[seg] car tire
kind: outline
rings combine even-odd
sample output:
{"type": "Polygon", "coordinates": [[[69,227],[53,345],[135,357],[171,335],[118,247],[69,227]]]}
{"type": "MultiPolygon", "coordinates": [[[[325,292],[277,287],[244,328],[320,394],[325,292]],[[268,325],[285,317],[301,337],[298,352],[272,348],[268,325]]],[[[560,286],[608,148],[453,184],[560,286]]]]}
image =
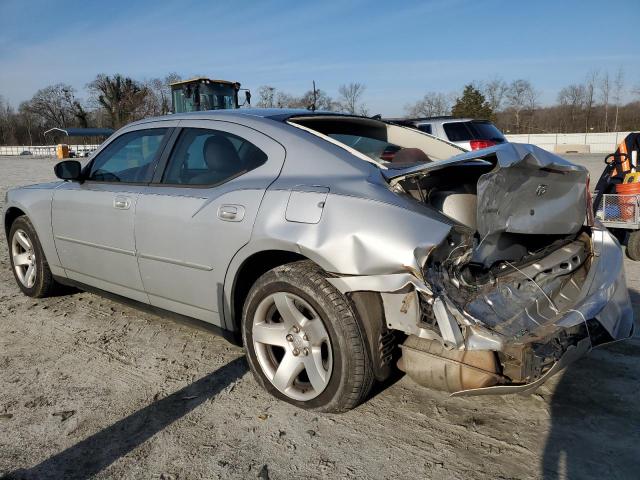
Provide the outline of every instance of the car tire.
{"type": "Polygon", "coordinates": [[[19,216],[12,224],[9,232],[8,241],[10,264],[17,283],[24,294],[31,297],[40,298],[48,296],[55,292],[58,286],[52,275],[34,227],[26,216],[19,216]]]}
{"type": "Polygon", "coordinates": [[[274,396],[303,409],[336,413],[352,409],[366,399],[373,384],[374,378],[364,338],[349,300],[326,280],[327,273],[310,261],[299,261],[274,268],[260,277],[252,287],[244,304],[242,320],[242,335],[250,367],[258,383],[274,396]]]}
{"type": "Polygon", "coordinates": [[[640,231],[635,231],[630,233],[628,237],[627,245],[626,250],[627,256],[631,259],[635,261],[640,261],[640,231]]]}

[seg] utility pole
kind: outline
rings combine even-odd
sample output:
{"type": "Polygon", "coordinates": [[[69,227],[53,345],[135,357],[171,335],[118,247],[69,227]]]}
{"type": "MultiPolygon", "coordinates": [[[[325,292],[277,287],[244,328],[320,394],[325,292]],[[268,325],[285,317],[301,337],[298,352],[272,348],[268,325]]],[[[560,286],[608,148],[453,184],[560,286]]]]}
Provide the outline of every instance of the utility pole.
{"type": "Polygon", "coordinates": [[[315,80],[312,81],[313,98],[313,102],[311,107],[311,111],[315,112],[316,108],[317,96],[317,92],[316,87],[315,80]]]}

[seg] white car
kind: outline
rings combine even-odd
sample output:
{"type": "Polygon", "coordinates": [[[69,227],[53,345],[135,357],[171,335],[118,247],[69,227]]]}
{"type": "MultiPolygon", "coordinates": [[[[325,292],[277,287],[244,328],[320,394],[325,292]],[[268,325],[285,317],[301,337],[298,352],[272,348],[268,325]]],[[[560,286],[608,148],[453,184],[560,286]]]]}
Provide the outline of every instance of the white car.
{"type": "Polygon", "coordinates": [[[466,118],[455,118],[447,116],[443,117],[433,117],[406,119],[389,119],[394,123],[414,128],[421,131],[453,143],[469,151],[482,149],[507,142],[507,140],[499,129],[491,121],[466,118]]]}

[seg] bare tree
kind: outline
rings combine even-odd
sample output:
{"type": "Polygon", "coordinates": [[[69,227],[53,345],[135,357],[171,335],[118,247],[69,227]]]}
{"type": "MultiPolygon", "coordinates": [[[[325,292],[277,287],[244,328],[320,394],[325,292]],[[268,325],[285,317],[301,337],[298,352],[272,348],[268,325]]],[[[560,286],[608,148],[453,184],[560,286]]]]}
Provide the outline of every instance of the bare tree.
{"type": "Polygon", "coordinates": [[[145,99],[146,103],[144,111],[145,110],[148,115],[167,115],[171,110],[171,89],[170,85],[181,80],[181,76],[175,72],[171,72],[163,78],[154,78],[144,83],[144,86],[148,89],[148,94],[145,99]]]}
{"type": "Polygon", "coordinates": [[[299,107],[298,100],[292,95],[285,92],[277,91],[275,98],[275,106],[278,108],[295,108],[299,107]]]}
{"type": "Polygon", "coordinates": [[[620,66],[617,71],[616,76],[613,83],[613,100],[615,103],[615,114],[614,127],[613,131],[618,132],[618,124],[620,104],[624,90],[624,71],[622,66],[620,66]]]}
{"type": "Polygon", "coordinates": [[[5,101],[1,95],[0,97],[0,143],[4,144],[13,143],[15,140],[15,115],[13,109],[9,103],[5,101]]]}
{"type": "Polygon", "coordinates": [[[449,115],[451,111],[451,101],[446,94],[435,92],[427,92],[422,99],[413,104],[405,106],[405,110],[407,111],[409,117],[428,117],[444,115],[449,115]]]}
{"type": "Polygon", "coordinates": [[[569,120],[565,120],[565,129],[570,130],[576,128],[576,119],[581,113],[584,107],[586,94],[584,85],[580,84],[572,84],[563,88],[562,88],[558,94],[557,101],[565,112],[568,112],[569,120]]]}
{"type": "Polygon", "coordinates": [[[597,70],[592,70],[587,76],[585,84],[585,106],[586,110],[585,127],[585,132],[589,131],[592,112],[595,102],[595,91],[598,81],[599,74],[597,70]]]}
{"type": "Polygon", "coordinates": [[[44,123],[51,127],[67,127],[74,123],[77,116],[86,117],[86,113],[79,103],[75,98],[75,90],[69,85],[59,83],[59,84],[48,86],[37,91],[28,103],[29,111],[43,119],[44,123]]]}
{"type": "Polygon", "coordinates": [[[268,85],[264,85],[259,87],[258,92],[258,101],[256,106],[262,108],[272,108],[276,106],[276,88],[268,85]]]}
{"type": "Polygon", "coordinates": [[[258,92],[259,99],[256,106],[263,108],[299,108],[332,111],[337,109],[337,104],[325,91],[315,88],[315,96],[312,88],[300,96],[293,95],[286,92],[280,91],[271,86],[266,85],[259,87],[258,92]]]}
{"type": "Polygon", "coordinates": [[[493,111],[496,112],[500,110],[503,106],[506,94],[508,92],[509,88],[508,84],[501,78],[496,77],[491,80],[482,84],[481,90],[484,95],[487,102],[493,111]]]}
{"type": "Polygon", "coordinates": [[[29,145],[33,145],[33,133],[38,123],[38,118],[33,112],[28,101],[21,103],[18,110],[20,117],[19,121],[23,124],[24,128],[26,129],[29,142],[29,145]]]}
{"type": "Polygon", "coordinates": [[[315,96],[313,88],[306,92],[300,97],[294,101],[294,106],[297,108],[305,108],[315,110],[335,111],[339,106],[325,91],[315,88],[315,96]]]}
{"type": "Polygon", "coordinates": [[[522,122],[522,114],[528,109],[532,110],[536,103],[537,95],[533,87],[529,81],[523,79],[519,79],[511,82],[505,96],[508,106],[513,112],[515,119],[517,133],[520,133],[522,122]]]}
{"type": "Polygon", "coordinates": [[[604,108],[604,131],[607,132],[608,130],[608,114],[610,98],[611,90],[611,85],[608,71],[606,72],[600,77],[598,84],[599,90],[599,96],[601,101],[604,108]]]}
{"type": "Polygon", "coordinates": [[[364,84],[356,82],[353,82],[341,85],[338,90],[340,98],[339,99],[340,108],[347,113],[354,114],[366,114],[366,107],[360,104],[360,100],[366,88],[364,84]]]}

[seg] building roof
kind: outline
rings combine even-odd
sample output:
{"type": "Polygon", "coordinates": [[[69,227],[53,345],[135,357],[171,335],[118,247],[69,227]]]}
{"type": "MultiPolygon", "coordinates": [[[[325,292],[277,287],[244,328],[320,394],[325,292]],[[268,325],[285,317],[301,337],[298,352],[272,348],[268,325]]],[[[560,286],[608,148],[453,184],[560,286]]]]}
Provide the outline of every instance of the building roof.
{"type": "Polygon", "coordinates": [[[113,129],[105,128],[53,128],[44,132],[45,135],[49,133],[56,133],[58,132],[70,137],[98,137],[102,136],[107,137],[111,135],[114,131],[113,129]]]}

